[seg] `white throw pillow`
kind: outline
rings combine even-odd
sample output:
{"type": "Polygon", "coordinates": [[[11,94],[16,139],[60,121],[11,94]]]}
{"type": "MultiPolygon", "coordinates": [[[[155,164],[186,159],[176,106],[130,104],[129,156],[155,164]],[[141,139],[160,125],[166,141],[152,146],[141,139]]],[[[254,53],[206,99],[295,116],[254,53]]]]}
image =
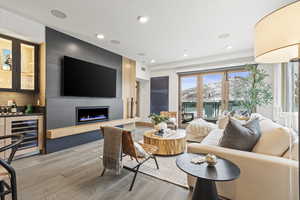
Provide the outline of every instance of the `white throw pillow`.
{"type": "Polygon", "coordinates": [[[285,158],[294,160],[298,161],[299,159],[299,143],[298,141],[296,142],[292,145],[291,151],[289,148],[288,151],[282,156],[285,158]]]}
{"type": "Polygon", "coordinates": [[[261,121],[262,120],[271,120],[258,113],[252,113],[249,120],[252,120],[257,118],[261,121]]]}
{"type": "Polygon", "coordinates": [[[136,142],[134,142],[134,146],[138,157],[144,158],[149,156],[149,154],[145,151],[141,145],[136,142]]]}
{"type": "Polygon", "coordinates": [[[221,139],[223,135],[224,130],[220,129],[216,129],[212,130],[202,141],[201,144],[209,145],[218,146],[221,139]]]}
{"type": "Polygon", "coordinates": [[[260,121],[261,132],[261,136],[259,140],[253,149],[253,152],[258,153],[280,157],[281,156],[286,152],[289,147],[292,140],[292,135],[289,130],[289,129],[277,124],[272,121],[268,119],[265,119],[260,121]]]}
{"type": "Polygon", "coordinates": [[[212,123],[210,123],[200,118],[198,119],[196,119],[189,123],[189,124],[186,128],[187,140],[190,141],[201,142],[205,136],[207,136],[210,132],[212,130],[217,128],[217,125],[212,123]]]}
{"type": "Polygon", "coordinates": [[[225,129],[226,125],[227,126],[229,119],[229,117],[227,116],[223,116],[219,117],[219,118],[217,122],[218,128],[221,129],[225,129]]]}

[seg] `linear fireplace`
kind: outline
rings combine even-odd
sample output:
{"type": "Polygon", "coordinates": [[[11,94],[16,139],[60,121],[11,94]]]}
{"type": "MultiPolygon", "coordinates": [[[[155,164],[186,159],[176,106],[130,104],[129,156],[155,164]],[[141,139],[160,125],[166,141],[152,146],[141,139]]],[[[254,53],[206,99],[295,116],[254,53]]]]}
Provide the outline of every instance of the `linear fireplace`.
{"type": "Polygon", "coordinates": [[[76,124],[92,123],[101,121],[105,121],[109,120],[109,107],[107,106],[90,106],[88,107],[76,107],[76,124]]]}

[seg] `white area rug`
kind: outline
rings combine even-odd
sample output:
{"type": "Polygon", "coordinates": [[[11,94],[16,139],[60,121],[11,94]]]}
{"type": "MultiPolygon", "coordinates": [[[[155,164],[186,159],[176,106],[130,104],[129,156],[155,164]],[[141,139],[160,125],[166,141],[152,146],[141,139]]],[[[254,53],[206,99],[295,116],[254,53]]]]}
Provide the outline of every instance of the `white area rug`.
{"type": "MultiPolygon", "coordinates": [[[[140,168],[140,172],[153,177],[184,187],[188,188],[187,182],[187,178],[186,173],[182,172],[176,165],[176,156],[167,157],[157,156],[157,160],[160,168],[161,169],[157,170],[154,159],[151,159],[144,163],[140,168]]],[[[138,164],[135,160],[131,160],[130,157],[126,156],[128,157],[123,158],[123,165],[132,168],[138,164]]]]}
{"type": "MultiPolygon", "coordinates": [[[[153,177],[181,186],[186,187],[188,187],[187,182],[187,178],[186,173],[182,172],[176,165],[176,158],[179,156],[156,156],[159,166],[160,170],[157,170],[154,159],[151,159],[144,163],[140,168],[140,172],[153,177]]],[[[150,128],[145,128],[139,127],[133,131],[134,139],[136,141],[142,141],[143,139],[143,133],[150,128]]],[[[129,156],[127,156],[123,158],[123,165],[132,168],[138,164],[135,160],[131,160],[129,156]]]]}
{"type": "MultiPolygon", "coordinates": [[[[176,165],[176,158],[179,156],[156,156],[160,168],[161,169],[157,170],[154,159],[151,159],[144,163],[140,168],[139,172],[161,180],[183,187],[188,188],[187,182],[187,178],[186,173],[182,172],[176,165]]],[[[138,142],[142,142],[143,140],[143,134],[146,130],[150,130],[152,128],[146,127],[138,127],[132,131],[134,140],[138,142]]],[[[135,160],[131,160],[129,156],[127,156],[123,158],[123,165],[130,168],[136,167],[137,163],[135,160]]],[[[103,144],[104,140],[100,140],[100,144],[101,154],[102,155],[103,144]]]]}

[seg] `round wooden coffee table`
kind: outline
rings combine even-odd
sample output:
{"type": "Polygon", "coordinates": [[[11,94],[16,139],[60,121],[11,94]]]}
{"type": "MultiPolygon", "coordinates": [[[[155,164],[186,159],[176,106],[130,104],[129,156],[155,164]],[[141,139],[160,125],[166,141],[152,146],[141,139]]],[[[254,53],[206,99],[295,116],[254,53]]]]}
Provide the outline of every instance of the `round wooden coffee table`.
{"type": "Polygon", "coordinates": [[[158,151],[154,154],[159,155],[176,155],[184,152],[186,148],[186,135],[185,130],[181,129],[177,129],[173,134],[168,134],[162,137],[155,134],[156,132],[157,134],[157,130],[150,130],[145,132],[144,135],[144,143],[152,145],[158,147],[158,151]]]}

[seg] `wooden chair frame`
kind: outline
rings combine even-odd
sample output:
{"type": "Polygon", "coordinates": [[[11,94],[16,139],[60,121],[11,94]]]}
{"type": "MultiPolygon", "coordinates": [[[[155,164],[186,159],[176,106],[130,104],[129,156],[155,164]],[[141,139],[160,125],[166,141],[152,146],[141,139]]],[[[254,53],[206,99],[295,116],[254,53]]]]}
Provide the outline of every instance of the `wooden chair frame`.
{"type": "Polygon", "coordinates": [[[135,167],[131,168],[124,166],[124,168],[129,170],[130,171],[134,172],[134,176],[132,182],[130,186],[129,191],[131,191],[134,185],[136,178],[137,174],[138,174],[140,166],[141,166],[146,162],[151,159],[153,159],[155,162],[157,169],[159,169],[159,166],[156,158],[153,154],[156,150],[157,152],[157,148],[151,145],[140,144],[149,155],[149,156],[140,161],[137,153],[134,146],[134,142],[132,138],[132,135],[130,131],[123,131],[122,138],[122,158],[126,156],[130,156],[132,160],[132,158],[134,158],[138,164],[135,167]],[[147,147],[151,149],[149,149],[147,151],[147,147]]]}
{"type": "MultiPolygon", "coordinates": [[[[130,156],[132,160],[134,158],[138,164],[132,168],[124,166],[122,167],[130,171],[134,172],[134,176],[130,186],[129,191],[132,191],[137,175],[139,171],[140,166],[144,164],[147,161],[151,159],[153,159],[155,162],[157,169],[159,169],[159,166],[156,158],[153,154],[156,150],[157,152],[157,147],[150,145],[144,144],[140,144],[149,155],[149,156],[141,160],[140,161],[141,157],[139,157],[136,151],[134,146],[134,142],[132,138],[132,135],[130,131],[123,130],[122,135],[122,149],[121,162],[123,158],[123,157],[130,156]]],[[[101,176],[103,176],[105,172],[105,168],[102,172],[101,176]]]]}

